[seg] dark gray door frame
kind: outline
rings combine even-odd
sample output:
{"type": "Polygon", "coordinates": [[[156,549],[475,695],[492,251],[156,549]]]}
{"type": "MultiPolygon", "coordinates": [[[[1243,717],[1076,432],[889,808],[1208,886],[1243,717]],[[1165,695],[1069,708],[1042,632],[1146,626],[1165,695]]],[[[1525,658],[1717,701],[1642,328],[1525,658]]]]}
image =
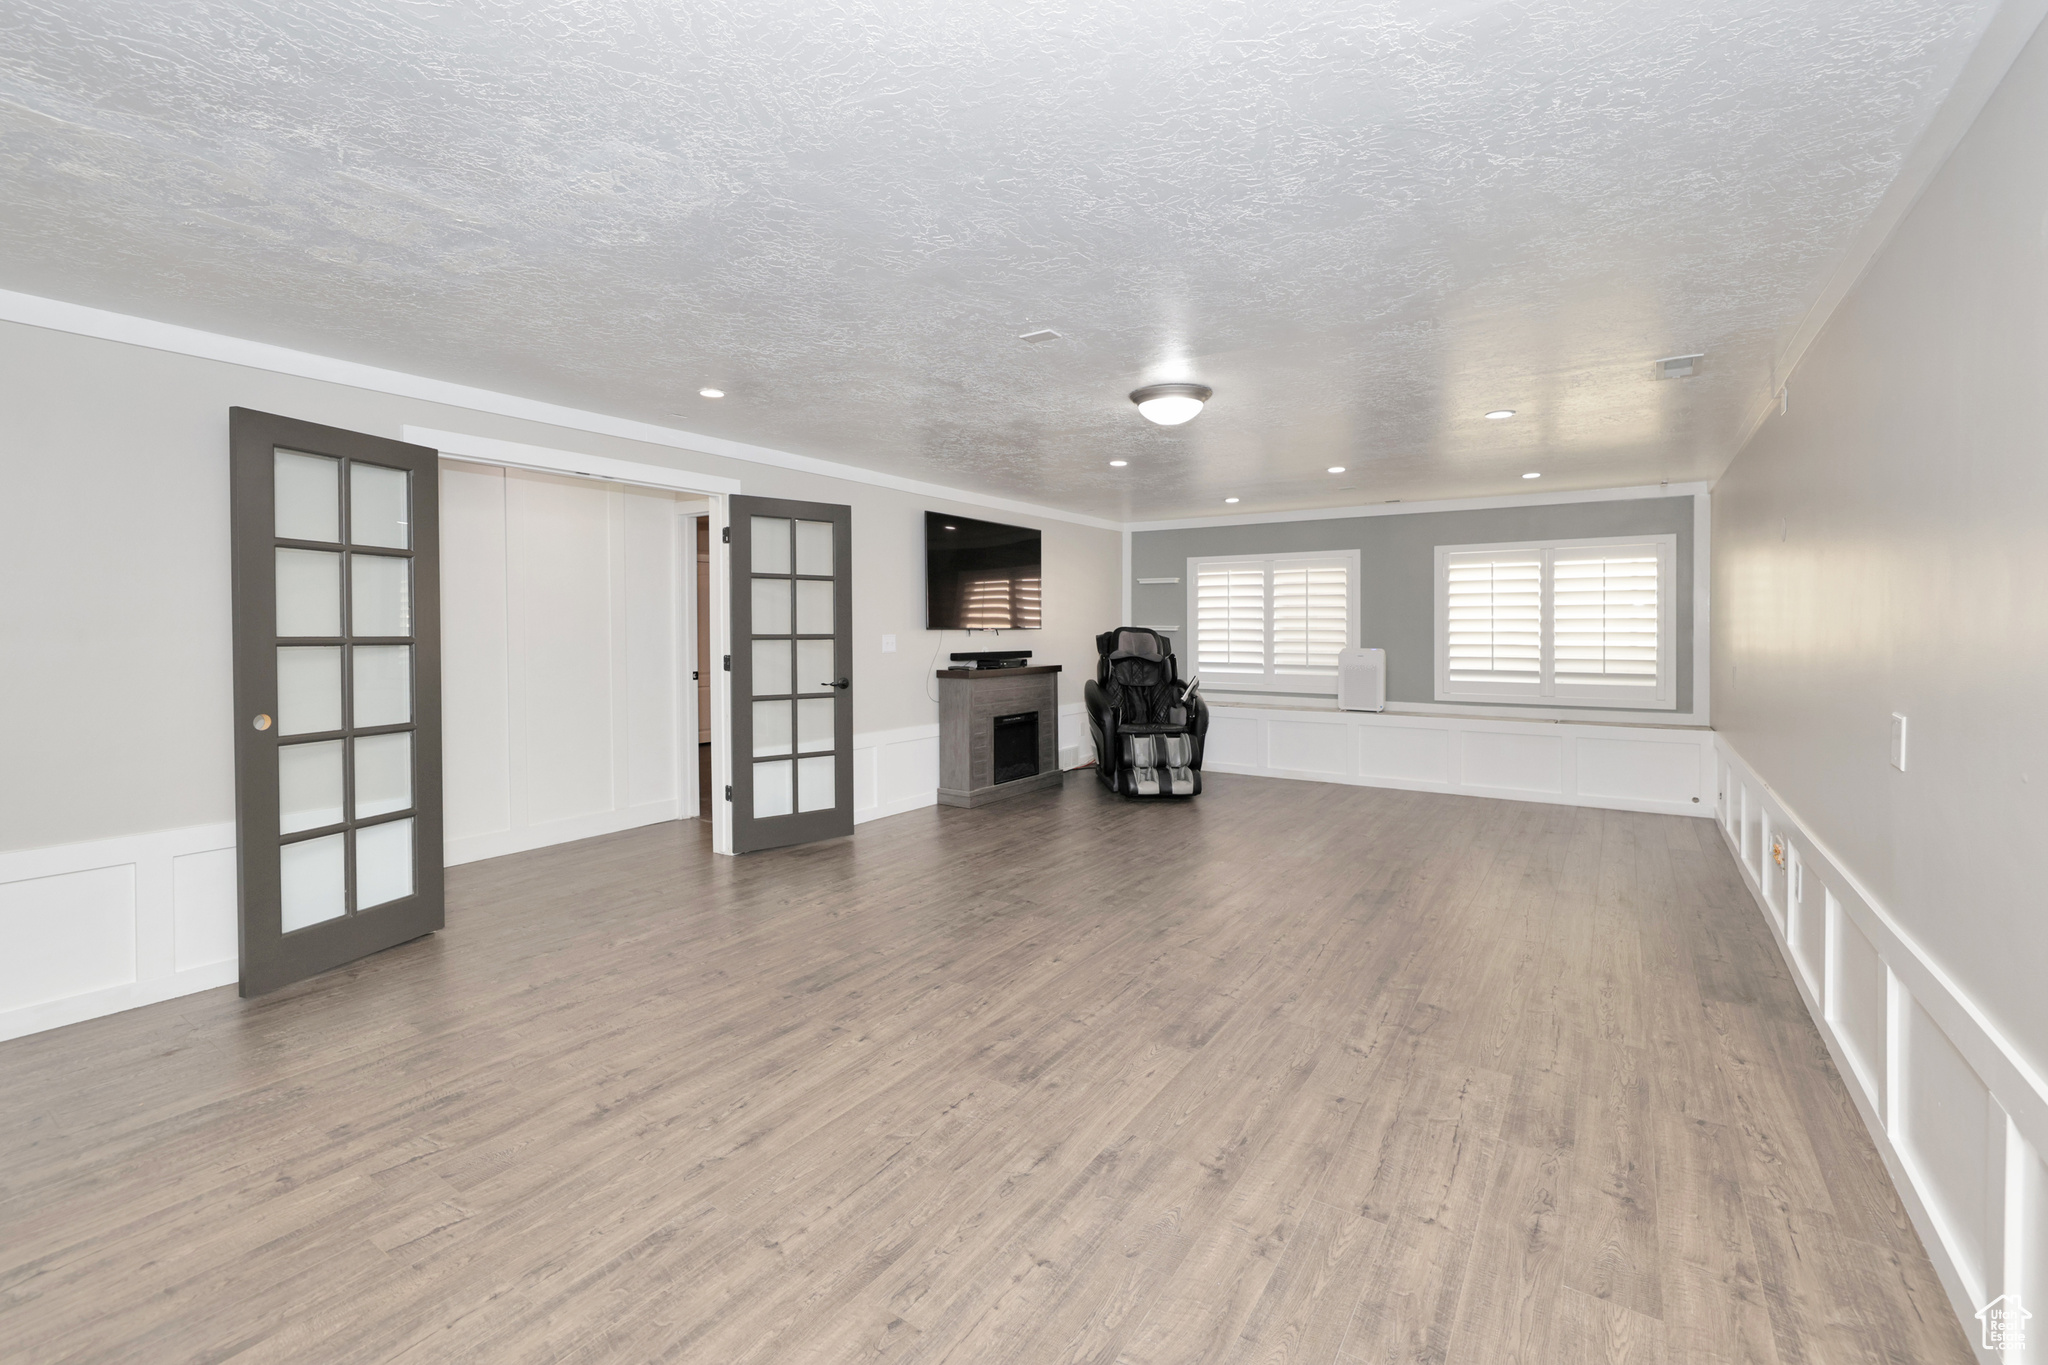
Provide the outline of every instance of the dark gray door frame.
{"type": "MultiPolygon", "coordinates": [[[[726,499],[729,534],[728,609],[730,653],[730,803],[733,853],[737,854],[843,836],[852,833],[852,783],[851,508],[843,505],[732,495],[726,499]],[[757,819],[754,815],[754,742],[753,703],[760,699],[753,694],[753,518],[757,516],[832,523],[833,527],[834,632],[834,714],[835,797],[832,809],[757,819]]],[[[822,693],[825,680],[796,678],[799,693],[822,693]]],[[[792,561],[792,580],[818,576],[797,575],[792,561]]],[[[823,636],[792,636],[796,639],[817,639],[823,636]]]]}
{"type": "Polygon", "coordinates": [[[236,407],[230,411],[231,530],[233,566],[233,672],[241,995],[255,996],[444,927],[438,563],[438,456],[432,449],[236,407]],[[352,763],[344,750],[342,822],[280,836],[279,726],[265,722],[279,714],[277,655],[279,644],[340,646],[342,730],[290,736],[299,744],[413,730],[412,808],[355,819],[352,763]],[[318,549],[342,554],[341,636],[281,640],[277,633],[276,552],[280,548],[318,549]],[[278,448],[341,460],[344,473],[338,509],[340,541],[334,543],[281,540],[275,533],[275,455],[278,448]],[[279,857],[283,843],[343,834],[347,913],[287,934],[283,932],[279,857]],[[346,471],[354,462],[401,470],[410,474],[410,549],[399,550],[351,546],[346,471]],[[413,635],[386,639],[351,638],[349,553],[408,558],[413,635]],[[412,724],[354,729],[353,647],[405,643],[412,648],[412,724]],[[413,894],[360,912],[356,910],[354,839],[360,827],[413,818],[413,894]]]}

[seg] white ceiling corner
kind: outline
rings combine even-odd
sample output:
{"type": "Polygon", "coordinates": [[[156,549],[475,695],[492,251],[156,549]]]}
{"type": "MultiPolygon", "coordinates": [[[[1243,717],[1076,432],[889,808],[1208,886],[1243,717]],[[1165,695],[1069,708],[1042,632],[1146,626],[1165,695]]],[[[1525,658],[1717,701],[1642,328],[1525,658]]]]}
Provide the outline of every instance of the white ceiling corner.
{"type": "Polygon", "coordinates": [[[1981,102],[1992,46],[2018,47],[2040,0],[1607,0],[1305,0],[1301,3],[835,3],[518,0],[482,8],[419,0],[16,0],[0,33],[0,287],[710,437],[1119,522],[1279,508],[1508,494],[1536,466],[1548,490],[1707,480],[1733,455],[1788,348],[1870,236],[1961,133],[1937,117],[1952,91],[1981,102]],[[1139,383],[1175,377],[1213,385],[1211,409],[1182,429],[1148,427],[1123,397],[1139,383]],[[1653,381],[1653,358],[1705,351],[1698,379],[1653,381]]]}

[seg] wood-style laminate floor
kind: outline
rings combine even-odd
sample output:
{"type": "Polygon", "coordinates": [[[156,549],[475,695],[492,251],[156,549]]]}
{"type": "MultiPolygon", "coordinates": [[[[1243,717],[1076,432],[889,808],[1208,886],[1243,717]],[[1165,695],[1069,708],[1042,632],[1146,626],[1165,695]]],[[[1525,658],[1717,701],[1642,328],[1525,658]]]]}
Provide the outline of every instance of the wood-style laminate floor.
{"type": "Polygon", "coordinates": [[[218,990],[0,1046],[0,1355],[9,1361],[1078,1362],[1966,1362],[1963,1334],[1710,821],[1223,776],[1192,804],[1126,804],[1076,773],[1064,789],[981,810],[929,809],[864,826],[853,840],[735,860],[713,858],[698,823],[659,826],[451,870],[448,931],[253,1003],[218,990]]]}

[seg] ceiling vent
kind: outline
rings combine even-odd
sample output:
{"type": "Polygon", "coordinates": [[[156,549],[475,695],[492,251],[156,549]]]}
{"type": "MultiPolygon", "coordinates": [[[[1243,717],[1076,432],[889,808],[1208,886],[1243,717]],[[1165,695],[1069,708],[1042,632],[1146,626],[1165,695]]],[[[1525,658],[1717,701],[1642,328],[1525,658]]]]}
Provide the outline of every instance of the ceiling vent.
{"type": "Polygon", "coordinates": [[[1050,329],[1040,329],[1020,335],[1018,339],[1028,343],[1039,343],[1061,338],[1060,334],[1050,329]]]}
{"type": "Polygon", "coordinates": [[[1693,377],[1699,372],[1699,367],[1704,358],[1704,354],[1691,354],[1660,359],[1655,362],[1657,379],[1685,379],[1693,377]]]}

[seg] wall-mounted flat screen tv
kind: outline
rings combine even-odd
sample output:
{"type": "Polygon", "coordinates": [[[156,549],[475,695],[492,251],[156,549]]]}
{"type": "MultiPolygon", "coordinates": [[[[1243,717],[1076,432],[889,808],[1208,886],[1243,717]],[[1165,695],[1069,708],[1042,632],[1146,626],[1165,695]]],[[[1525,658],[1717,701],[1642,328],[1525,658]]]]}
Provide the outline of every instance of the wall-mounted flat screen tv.
{"type": "Polygon", "coordinates": [[[927,629],[1041,629],[1041,532],[1036,529],[1006,525],[957,516],[926,512],[927,629]]]}

